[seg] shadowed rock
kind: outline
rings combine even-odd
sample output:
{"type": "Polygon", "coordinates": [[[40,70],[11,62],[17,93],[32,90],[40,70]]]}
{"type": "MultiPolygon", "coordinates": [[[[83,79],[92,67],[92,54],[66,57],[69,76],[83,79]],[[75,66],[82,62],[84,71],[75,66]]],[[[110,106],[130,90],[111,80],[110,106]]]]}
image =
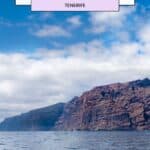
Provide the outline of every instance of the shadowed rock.
{"type": "Polygon", "coordinates": [[[0,130],[7,131],[32,131],[39,130],[43,131],[47,130],[51,130],[54,126],[56,122],[62,113],[64,108],[64,104],[63,103],[59,103],[48,107],[37,109],[20,115],[5,119],[0,125],[0,130]]]}

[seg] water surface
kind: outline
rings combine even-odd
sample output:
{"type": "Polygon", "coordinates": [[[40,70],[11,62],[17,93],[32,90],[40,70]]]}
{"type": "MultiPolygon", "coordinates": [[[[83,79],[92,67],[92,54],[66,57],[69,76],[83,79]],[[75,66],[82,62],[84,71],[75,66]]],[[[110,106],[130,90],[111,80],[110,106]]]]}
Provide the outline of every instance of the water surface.
{"type": "Polygon", "coordinates": [[[107,131],[91,132],[81,131],[75,132],[76,131],[72,132],[0,132],[0,150],[150,150],[150,132],[148,131],[113,131],[111,132],[107,131]]]}

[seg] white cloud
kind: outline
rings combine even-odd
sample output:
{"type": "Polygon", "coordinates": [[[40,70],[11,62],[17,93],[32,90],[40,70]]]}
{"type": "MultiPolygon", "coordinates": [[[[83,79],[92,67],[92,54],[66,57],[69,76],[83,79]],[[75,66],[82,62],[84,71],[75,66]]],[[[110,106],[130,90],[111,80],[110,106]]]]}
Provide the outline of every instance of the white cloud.
{"type": "Polygon", "coordinates": [[[51,12],[41,12],[43,13],[33,14],[28,16],[28,19],[33,21],[37,20],[41,21],[45,21],[51,18],[53,17],[51,16],[53,16],[51,12]]]}
{"type": "Polygon", "coordinates": [[[90,18],[90,22],[92,22],[93,26],[92,25],[92,30],[90,30],[94,33],[101,33],[106,31],[107,30],[111,29],[113,26],[113,29],[118,28],[118,29],[123,26],[128,15],[132,13],[133,11],[134,13],[135,8],[131,7],[127,6],[129,7],[121,7],[119,12],[94,12],[90,13],[91,17],[90,18]]]}
{"type": "Polygon", "coordinates": [[[68,22],[72,25],[76,27],[78,27],[82,24],[80,16],[74,16],[69,18],[68,17],[67,22],[68,22]]]}
{"type": "Polygon", "coordinates": [[[48,12],[43,12],[42,14],[41,12],[40,19],[44,21],[50,19],[52,17],[52,13],[48,12]]]}
{"type": "Polygon", "coordinates": [[[141,54],[149,56],[150,54],[150,35],[149,37],[150,33],[150,22],[147,23],[143,24],[145,25],[141,25],[141,30],[140,28],[137,32],[137,37],[139,41],[141,44],[140,52],[141,54]]]}
{"type": "Polygon", "coordinates": [[[139,31],[139,35],[138,35],[140,40],[145,43],[150,43],[150,23],[146,23],[148,24],[142,25],[142,29],[139,31]]]}
{"type": "Polygon", "coordinates": [[[125,43],[115,42],[107,49],[100,41],[96,40],[86,43],[81,43],[74,45],[65,47],[65,49],[57,50],[40,49],[36,53],[31,55],[23,54],[0,54],[0,108],[11,111],[5,115],[13,115],[17,113],[26,111],[35,108],[45,106],[56,103],[62,101],[68,101],[76,95],[80,95],[83,91],[87,90],[95,86],[115,82],[132,80],[141,78],[150,77],[150,59],[150,53],[148,53],[149,49],[145,50],[145,52],[148,52],[141,55],[138,53],[140,48],[143,46],[142,40],[139,42],[127,42],[125,43]],[[21,109],[18,108],[19,105],[21,109]]]}
{"type": "Polygon", "coordinates": [[[40,38],[45,37],[66,37],[70,36],[70,33],[61,27],[60,26],[52,25],[44,25],[44,26],[37,28],[39,29],[34,29],[34,31],[32,31],[32,34],[38,37],[42,37],[40,38]]]}

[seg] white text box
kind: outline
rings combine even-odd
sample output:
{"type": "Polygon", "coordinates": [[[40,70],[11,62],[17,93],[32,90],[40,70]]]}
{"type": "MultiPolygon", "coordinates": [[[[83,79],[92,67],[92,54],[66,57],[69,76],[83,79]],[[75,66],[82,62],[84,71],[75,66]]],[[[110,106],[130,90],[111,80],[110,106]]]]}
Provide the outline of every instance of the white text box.
{"type": "Polygon", "coordinates": [[[31,5],[31,0],[16,0],[16,5],[31,5]]]}
{"type": "Polygon", "coordinates": [[[135,4],[135,0],[120,0],[120,5],[134,5],[135,4]]]}

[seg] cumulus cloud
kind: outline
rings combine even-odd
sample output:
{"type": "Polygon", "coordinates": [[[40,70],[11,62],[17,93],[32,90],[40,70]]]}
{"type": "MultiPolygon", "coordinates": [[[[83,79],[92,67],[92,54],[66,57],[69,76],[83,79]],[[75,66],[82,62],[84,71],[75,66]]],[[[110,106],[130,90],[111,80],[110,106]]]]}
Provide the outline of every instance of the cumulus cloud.
{"type": "Polygon", "coordinates": [[[52,13],[48,12],[41,12],[43,13],[33,14],[28,16],[27,18],[30,20],[34,21],[38,20],[41,21],[45,21],[51,18],[52,18],[53,14],[52,16],[52,13]]]}
{"type": "Polygon", "coordinates": [[[150,56],[149,49],[144,49],[145,53],[141,55],[139,51],[141,48],[146,46],[149,42],[149,38],[142,37],[142,30],[148,29],[146,24],[145,27],[140,29],[139,36],[139,42],[134,41],[126,42],[127,43],[114,42],[109,48],[105,46],[102,42],[98,40],[94,40],[87,43],[82,42],[78,44],[65,47],[64,49],[52,50],[41,48],[36,53],[32,54],[0,54],[0,109],[6,109],[10,110],[9,115],[15,114],[19,112],[23,112],[31,109],[48,105],[56,103],[62,101],[68,101],[76,95],[80,95],[82,92],[95,86],[115,82],[132,80],[146,77],[150,77],[150,59],[149,61],[150,56]]]}
{"type": "Polygon", "coordinates": [[[142,26],[141,30],[139,31],[139,35],[138,35],[141,41],[145,43],[150,43],[150,22],[142,26]]]}
{"type": "Polygon", "coordinates": [[[33,30],[32,33],[34,35],[38,37],[42,37],[40,38],[45,37],[66,37],[70,36],[70,33],[63,28],[59,26],[53,25],[43,25],[42,27],[38,27],[38,28],[33,30]]]}
{"type": "Polygon", "coordinates": [[[114,28],[113,29],[121,28],[124,24],[126,20],[128,15],[132,13],[133,13],[136,8],[130,7],[121,7],[120,11],[118,12],[94,12],[90,13],[91,17],[90,18],[90,22],[92,22],[93,26],[91,30],[91,32],[99,34],[97,33],[100,33],[105,32],[106,30],[114,28]]]}
{"type": "Polygon", "coordinates": [[[67,22],[76,27],[78,27],[82,24],[80,16],[73,16],[69,18],[68,17],[67,22]]]}

